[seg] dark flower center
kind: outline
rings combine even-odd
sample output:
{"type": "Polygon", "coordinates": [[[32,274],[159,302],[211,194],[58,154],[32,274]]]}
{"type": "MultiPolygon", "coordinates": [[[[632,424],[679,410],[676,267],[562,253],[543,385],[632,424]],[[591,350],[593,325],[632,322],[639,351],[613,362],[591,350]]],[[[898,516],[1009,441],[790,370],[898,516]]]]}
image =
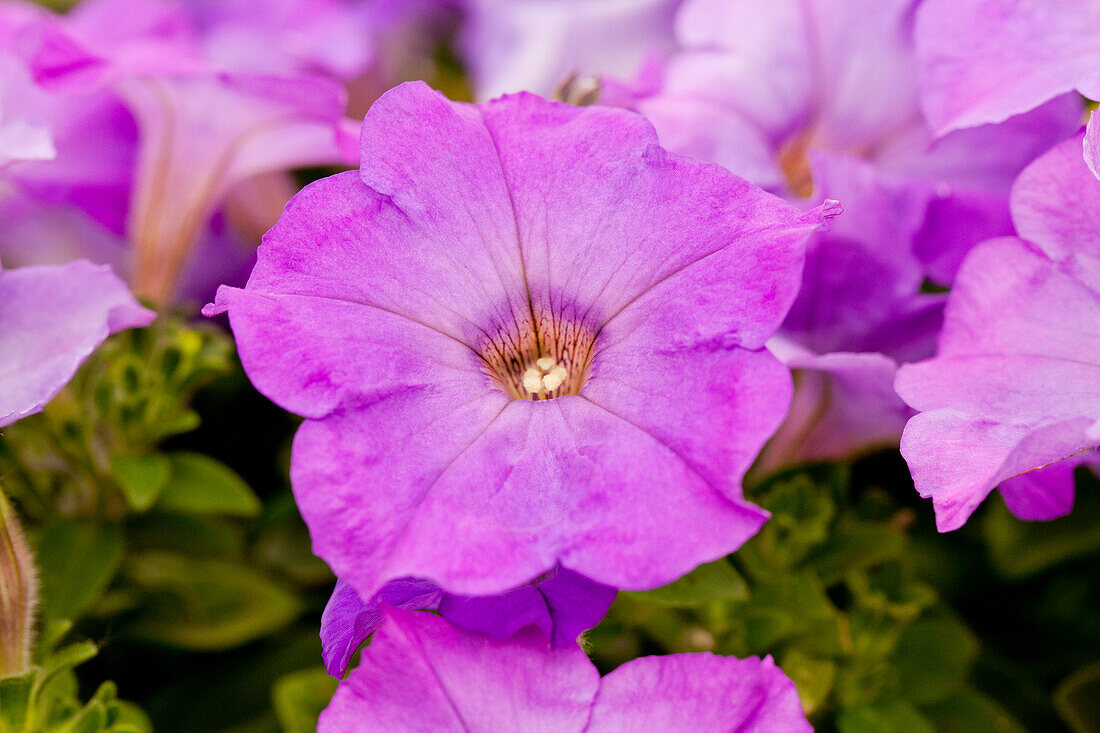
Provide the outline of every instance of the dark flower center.
{"type": "Polygon", "coordinates": [[[492,376],[502,390],[513,399],[526,400],[545,400],[579,393],[585,382],[592,357],[596,334],[589,328],[573,322],[549,316],[540,316],[534,329],[528,322],[511,333],[502,333],[484,343],[478,351],[492,376]]]}

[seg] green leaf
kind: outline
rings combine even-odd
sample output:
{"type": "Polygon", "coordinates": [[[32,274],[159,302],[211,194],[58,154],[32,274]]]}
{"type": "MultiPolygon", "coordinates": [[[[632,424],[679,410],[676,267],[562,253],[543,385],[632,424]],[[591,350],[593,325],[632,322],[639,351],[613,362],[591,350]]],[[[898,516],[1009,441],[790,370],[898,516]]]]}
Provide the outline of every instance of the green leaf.
{"type": "Polygon", "coordinates": [[[280,725],[285,733],[311,733],[316,730],[318,717],[328,704],[337,687],[337,681],[322,668],[298,671],[282,677],[273,686],[273,702],[280,725]]]}
{"type": "Polygon", "coordinates": [[[168,484],[172,471],[171,463],[166,455],[154,453],[142,456],[117,455],[111,458],[110,465],[112,474],[121,488],[128,503],[135,511],[143,512],[150,508],[168,484]]]}
{"type": "Polygon", "coordinates": [[[1013,517],[1001,500],[993,501],[987,510],[981,526],[990,550],[991,559],[999,572],[1009,578],[1022,578],[1031,576],[1060,563],[1100,552],[1100,489],[1096,485],[1096,478],[1087,475],[1087,469],[1079,468],[1078,473],[1078,490],[1073,512],[1065,517],[1047,522],[1026,522],[1013,517]]]}
{"type": "Polygon", "coordinates": [[[36,693],[46,687],[57,676],[74,669],[97,655],[98,649],[96,645],[90,642],[80,642],[63,648],[50,656],[39,669],[39,673],[35,682],[36,693]]]}
{"type": "Polygon", "coordinates": [[[796,685],[803,710],[808,716],[817,710],[827,699],[833,687],[837,671],[837,665],[833,661],[809,657],[797,649],[785,654],[780,665],[783,671],[796,685]]]}
{"type": "Polygon", "coordinates": [[[57,733],[101,733],[106,729],[108,718],[106,707],[98,701],[88,703],[79,713],[57,729],[57,733]]]}
{"type": "Polygon", "coordinates": [[[171,476],[156,505],[161,509],[194,514],[219,514],[237,516],[256,516],[262,508],[262,504],[245,482],[227,466],[205,455],[180,451],[167,456],[171,463],[171,476]]]}
{"type": "Polygon", "coordinates": [[[977,731],[989,731],[995,733],[1026,733],[1025,728],[993,700],[975,690],[967,688],[923,709],[924,714],[934,723],[939,733],[971,733],[977,731]]]}
{"type": "Polygon", "coordinates": [[[928,704],[942,699],[962,688],[978,653],[978,641],[962,623],[948,615],[919,619],[905,629],[899,638],[892,660],[900,675],[900,685],[907,698],[918,704],[928,704]]]}
{"type": "Polygon", "coordinates": [[[149,718],[142,709],[132,703],[120,700],[114,702],[109,712],[111,716],[110,729],[113,733],[153,733],[153,727],[149,718]]]}
{"type": "Polygon", "coordinates": [[[842,579],[848,572],[870,568],[901,556],[907,545],[905,537],[883,524],[862,523],[840,529],[824,543],[814,548],[806,557],[804,567],[814,570],[826,585],[830,586],[842,579]]]}
{"type": "Polygon", "coordinates": [[[129,543],[136,551],[147,550],[163,550],[176,552],[194,557],[214,557],[226,559],[243,557],[246,544],[244,530],[231,520],[219,517],[160,512],[154,511],[132,520],[127,526],[129,543]]]}
{"type": "Polygon", "coordinates": [[[123,537],[119,526],[85,518],[74,518],[60,521],[48,527],[39,537],[36,557],[40,572],[42,604],[42,611],[47,620],[76,619],[102,594],[116,574],[123,556],[123,537]]]}
{"type": "Polygon", "coordinates": [[[25,723],[30,709],[35,678],[38,672],[37,668],[33,668],[29,671],[19,676],[0,677],[0,730],[4,733],[21,733],[24,729],[25,723]]]}
{"type": "Polygon", "coordinates": [[[623,594],[636,600],[661,606],[686,608],[700,606],[713,601],[722,600],[742,600],[748,596],[748,589],[744,580],[724,558],[698,567],[678,580],[666,586],[649,591],[628,593],[623,594]]]}
{"type": "Polygon", "coordinates": [[[915,707],[904,701],[897,700],[891,702],[851,709],[842,711],[838,717],[837,726],[840,733],[936,733],[934,726],[915,707]]]}
{"type": "Polygon", "coordinates": [[[825,593],[825,589],[815,577],[808,575],[791,575],[753,588],[751,596],[739,609],[735,619],[743,628],[744,648],[751,654],[776,653],[778,648],[796,645],[807,655],[835,656],[841,652],[839,614],[825,593]]]}
{"type": "Polygon", "coordinates": [[[1054,700],[1055,706],[1060,716],[1075,733],[1095,733],[1100,730],[1100,660],[1076,671],[1062,682],[1055,691],[1054,700]]]}
{"type": "Polygon", "coordinates": [[[301,610],[294,592],[258,573],[233,563],[212,559],[196,559],[170,553],[149,551],[132,557],[125,566],[125,576],[134,584],[147,592],[149,600],[131,628],[133,634],[146,639],[193,650],[212,650],[234,647],[273,632],[293,620],[301,610]]]}

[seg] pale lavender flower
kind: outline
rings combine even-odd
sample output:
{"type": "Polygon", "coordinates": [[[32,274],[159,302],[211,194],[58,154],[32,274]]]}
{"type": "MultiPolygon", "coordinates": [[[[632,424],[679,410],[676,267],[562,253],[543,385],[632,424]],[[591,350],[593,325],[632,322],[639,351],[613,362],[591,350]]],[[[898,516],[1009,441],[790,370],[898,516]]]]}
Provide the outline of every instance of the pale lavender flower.
{"type": "Polygon", "coordinates": [[[406,84],[382,96],[363,122],[361,170],[314,182],[291,201],[279,224],[267,235],[247,289],[222,288],[209,314],[228,310],[244,367],[257,388],[280,405],[307,418],[295,439],[290,478],[318,554],[364,598],[371,598],[390,580],[422,577],[463,596],[496,595],[526,584],[559,565],[604,585],[642,590],[667,583],[701,563],[730,553],[756,532],[768,515],[741,498],[740,479],[788,407],[790,384],[787,370],[762,347],[795,298],[806,237],[821,221],[821,212],[803,213],[721,169],[665,153],[645,119],[618,109],[570,107],[524,94],[477,106],[453,103],[421,84],[406,84]]]}
{"type": "Polygon", "coordinates": [[[447,593],[431,582],[412,579],[392,580],[367,604],[349,584],[339,580],[323,614],[320,633],[325,664],[329,673],[338,678],[343,677],[351,656],[382,622],[384,605],[416,610],[427,609],[436,610],[452,624],[500,639],[508,638],[520,629],[530,626],[540,628],[554,647],[576,645],[579,634],[595,626],[603,618],[615,597],[615,589],[595,583],[571,571],[555,569],[544,578],[497,596],[471,597],[447,593]]]}
{"type": "Polygon", "coordinates": [[[1095,40],[1100,36],[1100,0],[925,0],[918,11],[916,29],[917,55],[922,107],[930,124],[940,134],[967,127],[1000,121],[1035,108],[1056,96],[1075,90],[1092,99],[1100,98],[1100,47],[1095,40]]]}
{"type": "Polygon", "coordinates": [[[1012,191],[1013,218],[1021,238],[999,238],[981,244],[968,256],[952,289],[936,358],[901,368],[896,387],[903,399],[921,412],[908,422],[901,445],[919,493],[933,499],[940,531],[958,528],[993,489],[999,486],[1010,509],[1023,519],[1049,519],[1069,512],[1074,497],[1072,463],[1095,462],[1094,448],[1100,441],[1100,201],[1100,183],[1082,161],[1082,139],[1080,135],[1055,147],[1023,172],[1012,191]]]}
{"type": "Polygon", "coordinates": [[[64,265],[26,267],[0,271],[0,428],[41,410],[70,380],[80,365],[110,334],[123,329],[148,325],[156,316],[141,306],[108,267],[93,265],[85,261],[75,261],[64,265]]]}
{"type": "Polygon", "coordinates": [[[347,160],[355,144],[342,116],[346,96],[340,84],[324,76],[241,73],[218,66],[204,56],[202,37],[185,5],[131,0],[87,0],[69,14],[41,20],[26,32],[37,39],[29,53],[38,82],[53,92],[77,96],[99,89],[116,93],[134,116],[140,135],[126,230],[134,251],[133,280],[136,291],[162,305],[172,297],[188,259],[218,205],[234,187],[262,173],[347,160]]]}
{"type": "Polygon", "coordinates": [[[479,99],[486,100],[508,92],[529,91],[549,97],[573,77],[628,76],[637,72],[647,60],[656,58],[674,49],[673,17],[682,0],[465,0],[467,10],[460,44],[479,99]]]}
{"type": "Polygon", "coordinates": [[[343,733],[350,730],[517,731],[597,732],[654,730],[739,731],[746,733],[808,733],[813,730],[803,715],[796,687],[768,657],[739,659],[703,653],[644,657],[627,662],[603,678],[578,645],[552,650],[541,632],[532,628],[504,641],[462,630],[433,615],[386,608],[381,629],[363,655],[361,664],[343,681],[318,723],[320,733],[343,733]]]}
{"type": "Polygon", "coordinates": [[[1033,158],[1079,125],[1080,103],[1067,96],[1002,125],[959,132],[937,141],[921,116],[917,97],[912,26],[916,0],[853,0],[846,2],[783,0],[761,4],[750,0],[687,0],[676,19],[681,49],[668,59],[659,78],[646,77],[633,96],[611,86],[609,100],[636,108],[653,121],[664,147],[717,163],[793,200],[839,199],[847,211],[828,232],[817,234],[810,245],[802,290],[775,346],[798,375],[794,410],[765,457],[768,468],[794,462],[837,458],[896,444],[910,411],[892,392],[893,371],[899,363],[932,355],[940,303],[920,293],[923,280],[949,285],[968,248],[988,237],[1012,233],[1007,196],[1015,175],[1033,158]]]}

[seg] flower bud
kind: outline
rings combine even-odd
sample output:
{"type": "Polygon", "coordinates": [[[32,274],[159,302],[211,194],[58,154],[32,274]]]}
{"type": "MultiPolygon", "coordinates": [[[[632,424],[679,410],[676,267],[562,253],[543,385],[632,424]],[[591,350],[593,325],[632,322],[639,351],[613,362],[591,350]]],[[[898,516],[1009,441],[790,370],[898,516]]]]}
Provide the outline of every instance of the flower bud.
{"type": "Polygon", "coordinates": [[[34,620],[38,599],[38,582],[31,554],[14,511],[1,491],[0,494],[0,678],[21,673],[28,668],[34,640],[34,620]]]}

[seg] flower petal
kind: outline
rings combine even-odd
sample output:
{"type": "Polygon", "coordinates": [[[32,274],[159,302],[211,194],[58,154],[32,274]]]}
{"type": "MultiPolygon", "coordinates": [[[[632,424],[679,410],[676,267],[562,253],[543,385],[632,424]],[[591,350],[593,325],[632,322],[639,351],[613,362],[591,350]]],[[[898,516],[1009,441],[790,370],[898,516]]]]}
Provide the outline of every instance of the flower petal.
{"type": "Polygon", "coordinates": [[[918,66],[924,113],[937,134],[990,122],[999,122],[1035,107],[1056,96],[1075,89],[1092,98],[1100,91],[1100,47],[1094,42],[1100,31],[1100,1],[1088,0],[925,0],[917,12],[916,35],[918,66]]]}
{"type": "Polygon", "coordinates": [[[765,731],[776,733],[810,733],[812,728],[805,718],[795,685],[774,663],[771,657],[738,659],[705,653],[642,657],[627,662],[603,678],[586,732],[595,733],[627,733],[640,730],[765,731]]]}
{"type": "Polygon", "coordinates": [[[503,642],[452,627],[442,618],[387,608],[381,630],[366,652],[361,663],[340,686],[318,723],[319,733],[341,733],[354,730],[421,730],[444,731],[537,730],[582,731],[599,684],[599,674],[578,645],[552,651],[539,631],[531,630],[503,642]]]}
{"type": "Polygon", "coordinates": [[[0,271],[0,389],[0,427],[8,425],[23,417],[40,411],[72,377],[80,365],[108,335],[123,329],[149,325],[156,315],[141,306],[108,267],[93,265],[83,260],[63,265],[26,267],[0,271]]]}

